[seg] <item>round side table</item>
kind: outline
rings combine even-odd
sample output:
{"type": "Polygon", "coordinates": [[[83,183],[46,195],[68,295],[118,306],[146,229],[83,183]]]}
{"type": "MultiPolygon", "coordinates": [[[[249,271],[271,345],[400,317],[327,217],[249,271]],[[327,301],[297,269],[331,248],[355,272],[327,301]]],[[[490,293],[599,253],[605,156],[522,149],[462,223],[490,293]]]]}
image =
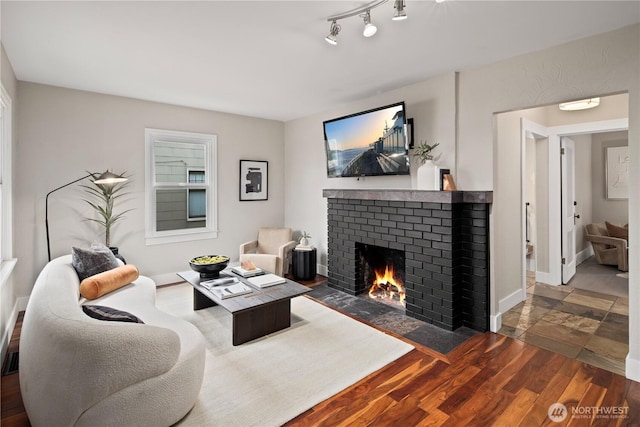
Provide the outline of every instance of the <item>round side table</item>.
{"type": "Polygon", "coordinates": [[[292,273],[295,279],[302,280],[311,280],[315,278],[316,274],[316,249],[314,248],[309,250],[297,249],[294,248],[292,252],[292,273]]]}

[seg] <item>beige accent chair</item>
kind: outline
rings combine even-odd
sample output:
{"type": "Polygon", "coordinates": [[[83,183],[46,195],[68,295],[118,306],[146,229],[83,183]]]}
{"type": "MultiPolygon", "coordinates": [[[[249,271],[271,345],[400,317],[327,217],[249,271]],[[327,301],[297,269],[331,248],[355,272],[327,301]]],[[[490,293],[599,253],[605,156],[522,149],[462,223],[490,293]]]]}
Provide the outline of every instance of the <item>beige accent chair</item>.
{"type": "Polygon", "coordinates": [[[611,237],[608,232],[605,223],[595,223],[586,225],[586,239],[591,242],[595,255],[596,260],[599,264],[608,265],[616,265],[620,271],[628,272],[628,241],[622,238],[611,237]]]}
{"type": "Polygon", "coordinates": [[[247,260],[251,261],[258,267],[264,270],[275,273],[277,275],[282,276],[288,272],[291,256],[292,249],[296,246],[297,242],[292,239],[292,230],[289,228],[280,228],[267,227],[259,229],[258,239],[241,244],[239,249],[240,257],[240,262],[247,260]]]}

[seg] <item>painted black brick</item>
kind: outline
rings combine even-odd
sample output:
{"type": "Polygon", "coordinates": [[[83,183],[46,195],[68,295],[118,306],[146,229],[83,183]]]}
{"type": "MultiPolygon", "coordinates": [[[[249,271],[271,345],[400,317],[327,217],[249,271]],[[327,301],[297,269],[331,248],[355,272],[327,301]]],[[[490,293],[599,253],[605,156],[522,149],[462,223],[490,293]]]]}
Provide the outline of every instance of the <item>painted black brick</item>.
{"type": "Polygon", "coordinates": [[[401,250],[405,252],[405,276],[407,292],[406,315],[433,324],[448,330],[453,330],[463,325],[481,331],[488,330],[488,285],[489,281],[488,222],[488,204],[461,203],[447,204],[375,200],[360,200],[328,199],[328,246],[329,286],[353,295],[360,292],[356,281],[358,276],[356,242],[401,250]]]}

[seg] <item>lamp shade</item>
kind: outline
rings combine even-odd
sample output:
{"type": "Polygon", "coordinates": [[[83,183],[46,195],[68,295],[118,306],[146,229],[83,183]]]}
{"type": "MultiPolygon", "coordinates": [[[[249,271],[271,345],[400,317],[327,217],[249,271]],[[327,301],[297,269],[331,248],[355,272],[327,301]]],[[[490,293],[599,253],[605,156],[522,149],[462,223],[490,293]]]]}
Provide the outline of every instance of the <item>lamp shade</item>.
{"type": "Polygon", "coordinates": [[[107,170],[98,177],[94,182],[96,184],[113,184],[127,181],[128,179],[120,175],[115,174],[107,170]]]}

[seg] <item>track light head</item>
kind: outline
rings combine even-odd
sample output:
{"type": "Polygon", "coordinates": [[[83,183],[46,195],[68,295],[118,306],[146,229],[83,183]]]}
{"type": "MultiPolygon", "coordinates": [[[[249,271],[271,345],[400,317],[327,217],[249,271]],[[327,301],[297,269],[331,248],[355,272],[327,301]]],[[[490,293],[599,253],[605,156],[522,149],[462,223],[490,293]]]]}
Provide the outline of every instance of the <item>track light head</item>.
{"type": "Polygon", "coordinates": [[[405,9],[405,4],[404,0],[396,0],[394,6],[395,11],[392,20],[396,21],[401,20],[407,19],[407,15],[405,9]]]}
{"type": "Polygon", "coordinates": [[[330,32],[329,35],[327,35],[325,39],[328,43],[332,45],[336,45],[338,44],[337,40],[337,36],[339,33],[341,29],[340,25],[338,25],[336,20],[333,20],[330,28],[330,32]]]}
{"type": "Polygon", "coordinates": [[[364,25],[363,36],[366,37],[370,37],[374,35],[377,31],[377,27],[371,23],[370,10],[368,10],[363,14],[359,16],[363,17],[365,26],[364,25]]]}

